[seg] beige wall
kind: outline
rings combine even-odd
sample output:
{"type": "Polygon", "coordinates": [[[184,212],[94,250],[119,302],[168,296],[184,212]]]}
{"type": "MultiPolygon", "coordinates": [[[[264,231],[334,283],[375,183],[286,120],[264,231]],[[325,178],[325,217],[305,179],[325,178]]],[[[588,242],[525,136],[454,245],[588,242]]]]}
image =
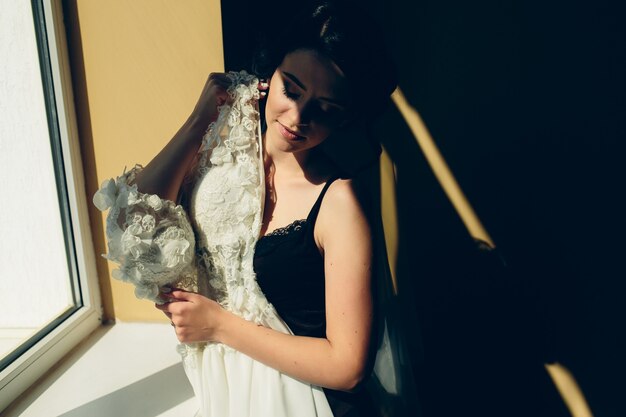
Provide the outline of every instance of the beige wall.
{"type": "MultiPolygon", "coordinates": [[[[182,124],[192,109],[209,73],[224,70],[220,5],[219,0],[111,0],[105,1],[75,0],[64,3],[72,60],[72,67],[82,149],[87,182],[87,193],[91,196],[105,179],[119,175],[125,167],[132,167],[136,162],[145,165],[165,145],[182,124]]],[[[127,321],[162,321],[166,319],[149,301],[136,299],[131,285],[111,279],[110,272],[115,266],[100,257],[98,268],[106,318],[127,321]]],[[[104,216],[91,206],[92,229],[97,253],[105,253],[104,216]]]]}

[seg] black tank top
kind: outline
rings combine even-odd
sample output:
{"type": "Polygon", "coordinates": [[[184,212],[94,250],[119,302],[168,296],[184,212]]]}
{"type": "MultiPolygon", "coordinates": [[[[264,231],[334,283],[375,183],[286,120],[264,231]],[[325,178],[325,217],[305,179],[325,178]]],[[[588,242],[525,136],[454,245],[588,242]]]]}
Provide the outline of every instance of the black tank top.
{"type": "Polygon", "coordinates": [[[306,219],[299,219],[262,237],[257,241],[254,257],[254,267],[259,285],[269,302],[272,303],[281,317],[296,335],[319,337],[325,337],[325,295],[324,262],[316,244],[313,233],[315,223],[323,197],[335,178],[331,178],[326,183],[306,219]]]}
{"type": "MultiPolygon", "coordinates": [[[[327,181],[306,219],[296,220],[285,227],[279,228],[262,237],[257,241],[253,263],[258,284],[269,302],[273,304],[279,314],[295,335],[318,337],[326,337],[324,260],[315,242],[314,235],[314,226],[324,195],[336,177],[327,181]]],[[[365,390],[354,393],[342,392],[323,388],[335,417],[380,417],[365,390]]]]}

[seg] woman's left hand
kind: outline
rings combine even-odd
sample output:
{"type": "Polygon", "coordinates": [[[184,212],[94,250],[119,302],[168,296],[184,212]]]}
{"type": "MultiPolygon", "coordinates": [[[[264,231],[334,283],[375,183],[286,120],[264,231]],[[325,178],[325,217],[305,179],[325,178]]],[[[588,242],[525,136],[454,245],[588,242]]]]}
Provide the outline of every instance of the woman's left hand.
{"type": "Polygon", "coordinates": [[[178,340],[182,343],[187,343],[207,341],[217,341],[217,331],[221,318],[226,311],[216,302],[206,297],[196,293],[180,290],[175,290],[165,295],[170,301],[161,305],[155,304],[156,308],[164,312],[171,320],[172,324],[175,328],[178,340]]]}

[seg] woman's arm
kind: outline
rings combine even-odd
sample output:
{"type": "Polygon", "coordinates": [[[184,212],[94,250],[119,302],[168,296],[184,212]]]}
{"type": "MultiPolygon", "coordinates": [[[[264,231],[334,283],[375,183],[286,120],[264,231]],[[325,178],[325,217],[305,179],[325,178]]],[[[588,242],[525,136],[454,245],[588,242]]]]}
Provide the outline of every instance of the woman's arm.
{"type": "Polygon", "coordinates": [[[370,288],[372,251],[369,226],[348,180],[338,180],[330,186],[322,205],[317,222],[320,243],[324,250],[326,297],[326,315],[327,327],[326,338],[319,338],[289,335],[247,321],[223,309],[215,302],[197,294],[178,291],[171,293],[172,297],[185,302],[172,302],[159,307],[169,315],[176,326],[177,336],[181,342],[189,342],[207,340],[219,341],[265,364],[291,376],[313,384],[340,390],[350,390],[363,378],[371,330],[372,308],[370,288]]]}
{"type": "Polygon", "coordinates": [[[139,191],[148,194],[155,194],[164,199],[175,201],[184,178],[201,144],[203,136],[210,123],[216,119],[218,114],[217,107],[225,103],[228,97],[226,90],[228,86],[228,80],[224,74],[211,73],[209,76],[193,112],[171,140],[145,167],[142,171],[137,174],[135,182],[139,191]]]}

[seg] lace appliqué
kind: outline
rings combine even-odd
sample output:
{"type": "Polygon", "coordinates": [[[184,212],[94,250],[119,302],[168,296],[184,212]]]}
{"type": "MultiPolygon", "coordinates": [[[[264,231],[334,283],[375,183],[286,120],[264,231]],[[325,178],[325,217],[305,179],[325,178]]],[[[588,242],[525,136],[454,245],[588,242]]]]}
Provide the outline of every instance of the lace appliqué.
{"type": "Polygon", "coordinates": [[[255,252],[261,257],[265,256],[279,246],[288,241],[290,236],[294,236],[297,233],[301,232],[307,221],[307,219],[299,219],[283,227],[278,228],[260,237],[255,248],[255,252]]]}
{"type": "MultiPolygon", "coordinates": [[[[265,191],[260,120],[257,102],[260,96],[256,77],[242,71],[228,73],[230,102],[220,107],[217,120],[209,125],[187,179],[191,188],[190,194],[186,196],[189,216],[182,206],[154,195],[142,195],[133,184],[134,175],[143,168],[139,165],[115,180],[107,180],[94,197],[94,203],[101,210],[110,209],[107,219],[107,234],[109,254],[104,257],[120,264],[119,272],[115,272],[114,277],[134,283],[137,297],[155,299],[163,285],[174,283],[178,286],[195,291],[215,300],[226,309],[248,320],[261,324],[266,318],[277,315],[257,284],[253,266],[254,249],[261,229],[265,191]]],[[[188,349],[202,349],[205,344],[180,345],[179,352],[184,356],[188,349]]]]}
{"type": "Polygon", "coordinates": [[[259,95],[257,78],[243,71],[227,74],[232,83],[228,91],[232,102],[221,107],[217,120],[210,125],[199,151],[198,163],[195,169],[195,184],[190,196],[190,214],[197,236],[197,243],[208,282],[207,290],[210,296],[230,311],[248,320],[261,323],[268,309],[273,309],[258,286],[253,267],[254,249],[261,229],[265,188],[259,113],[256,106],[259,95]]]}
{"type": "Polygon", "coordinates": [[[194,257],[195,239],[192,228],[186,213],[182,207],[169,200],[162,199],[156,195],[140,193],[134,183],[136,174],[144,168],[139,164],[115,179],[107,179],[93,197],[93,204],[101,211],[109,210],[106,221],[106,232],[108,251],[103,257],[118,264],[119,268],[112,271],[112,277],[135,285],[135,295],[139,298],[145,298],[160,303],[166,301],[158,296],[160,291],[167,291],[164,286],[173,286],[191,291],[197,291],[197,265],[194,257]]]}
{"type": "Polygon", "coordinates": [[[261,237],[262,238],[267,238],[277,236],[284,236],[289,234],[293,232],[301,230],[306,223],[307,219],[300,219],[294,221],[286,226],[280,227],[261,237]]]}

